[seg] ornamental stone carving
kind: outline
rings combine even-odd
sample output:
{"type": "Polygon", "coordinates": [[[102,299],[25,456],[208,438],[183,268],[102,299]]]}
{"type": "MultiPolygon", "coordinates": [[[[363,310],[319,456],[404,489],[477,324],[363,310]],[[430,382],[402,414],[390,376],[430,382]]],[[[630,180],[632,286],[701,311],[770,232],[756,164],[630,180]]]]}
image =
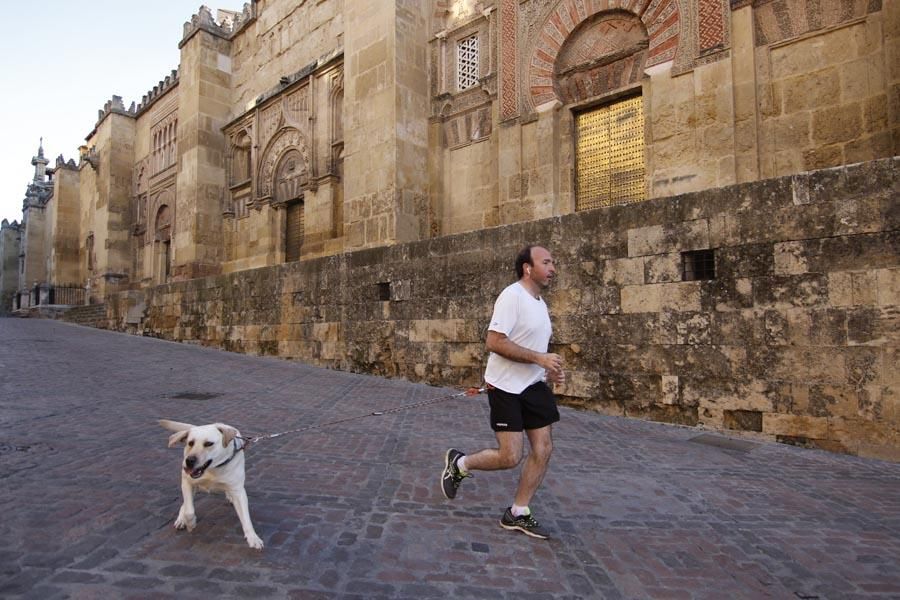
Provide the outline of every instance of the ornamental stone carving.
{"type": "Polygon", "coordinates": [[[272,197],[276,189],[276,167],[278,167],[280,177],[289,176],[293,185],[299,173],[307,174],[301,185],[308,183],[308,174],[309,156],[308,145],[302,134],[297,129],[285,129],[278,133],[263,155],[259,172],[258,183],[258,198],[267,199],[272,197]],[[289,156],[296,155],[294,167],[288,171],[281,172],[281,168],[288,169],[288,162],[282,161],[289,156]]]}

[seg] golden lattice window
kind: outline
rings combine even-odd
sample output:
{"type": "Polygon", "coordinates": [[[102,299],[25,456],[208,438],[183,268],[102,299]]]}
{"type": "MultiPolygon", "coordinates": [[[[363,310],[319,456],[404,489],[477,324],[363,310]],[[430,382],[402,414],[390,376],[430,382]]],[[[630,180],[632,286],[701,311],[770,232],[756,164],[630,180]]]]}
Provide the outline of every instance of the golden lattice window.
{"type": "Polygon", "coordinates": [[[576,115],[576,210],[583,210],[642,201],[646,199],[645,182],[644,147],[642,98],[638,96],[576,115]]]}

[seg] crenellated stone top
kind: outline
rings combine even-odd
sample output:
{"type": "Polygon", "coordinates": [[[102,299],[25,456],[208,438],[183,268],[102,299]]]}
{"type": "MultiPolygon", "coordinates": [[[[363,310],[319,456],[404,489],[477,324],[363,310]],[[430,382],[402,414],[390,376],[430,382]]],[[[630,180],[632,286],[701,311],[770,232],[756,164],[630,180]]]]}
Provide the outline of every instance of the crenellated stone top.
{"type": "Polygon", "coordinates": [[[183,37],[179,45],[179,49],[197,32],[202,30],[225,39],[230,39],[256,18],[256,0],[252,0],[252,2],[244,4],[241,12],[218,9],[217,14],[218,21],[214,18],[211,10],[205,5],[201,6],[197,14],[193,14],[190,21],[184,23],[183,37]]]}
{"type": "Polygon", "coordinates": [[[170,73],[147,93],[142,98],[140,104],[138,104],[135,110],[135,115],[139,115],[151,105],[160,97],[173,87],[179,83],[179,69],[173,69],[170,73]]]}
{"type": "Polygon", "coordinates": [[[104,107],[98,111],[98,117],[93,130],[84,139],[89,140],[94,134],[101,123],[110,114],[118,114],[134,118],[138,116],[150,107],[159,98],[179,83],[179,69],[174,69],[146,94],[142,98],[140,104],[133,103],[126,109],[121,96],[113,95],[111,99],[105,103],[104,107]]]}
{"type": "Polygon", "coordinates": [[[63,155],[61,154],[56,158],[55,167],[56,169],[65,168],[65,169],[76,170],[79,168],[73,159],[65,160],[63,155]]]}
{"type": "Polygon", "coordinates": [[[127,116],[135,116],[135,108],[133,102],[129,109],[127,109],[125,107],[121,96],[113,95],[111,99],[105,103],[103,108],[98,111],[98,116],[95,128],[110,114],[119,114],[127,116]]]}

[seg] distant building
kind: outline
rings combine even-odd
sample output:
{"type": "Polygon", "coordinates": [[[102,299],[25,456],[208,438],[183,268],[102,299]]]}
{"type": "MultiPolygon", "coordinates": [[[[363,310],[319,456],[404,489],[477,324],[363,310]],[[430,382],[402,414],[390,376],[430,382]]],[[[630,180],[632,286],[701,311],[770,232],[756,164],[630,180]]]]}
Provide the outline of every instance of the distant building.
{"type": "Polygon", "coordinates": [[[0,315],[6,315],[13,307],[13,301],[19,286],[19,263],[21,232],[21,227],[17,220],[10,223],[4,218],[0,226],[0,315]]]}

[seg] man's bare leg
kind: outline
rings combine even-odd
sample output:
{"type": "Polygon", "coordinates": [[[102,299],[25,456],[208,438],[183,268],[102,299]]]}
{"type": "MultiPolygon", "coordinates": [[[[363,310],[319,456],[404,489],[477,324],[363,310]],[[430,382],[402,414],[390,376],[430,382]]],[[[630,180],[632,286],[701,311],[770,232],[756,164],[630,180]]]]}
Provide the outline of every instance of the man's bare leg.
{"type": "Polygon", "coordinates": [[[500,470],[509,469],[517,466],[522,459],[524,443],[524,436],[522,432],[509,432],[501,431],[495,433],[498,442],[499,448],[486,449],[465,456],[464,465],[466,471],[477,470],[500,470]]]}
{"type": "Polygon", "coordinates": [[[526,431],[531,448],[522,470],[515,498],[515,505],[523,507],[529,506],[530,501],[539,487],[548,468],[552,450],[552,437],[551,432],[552,424],[545,427],[526,431]]]}

